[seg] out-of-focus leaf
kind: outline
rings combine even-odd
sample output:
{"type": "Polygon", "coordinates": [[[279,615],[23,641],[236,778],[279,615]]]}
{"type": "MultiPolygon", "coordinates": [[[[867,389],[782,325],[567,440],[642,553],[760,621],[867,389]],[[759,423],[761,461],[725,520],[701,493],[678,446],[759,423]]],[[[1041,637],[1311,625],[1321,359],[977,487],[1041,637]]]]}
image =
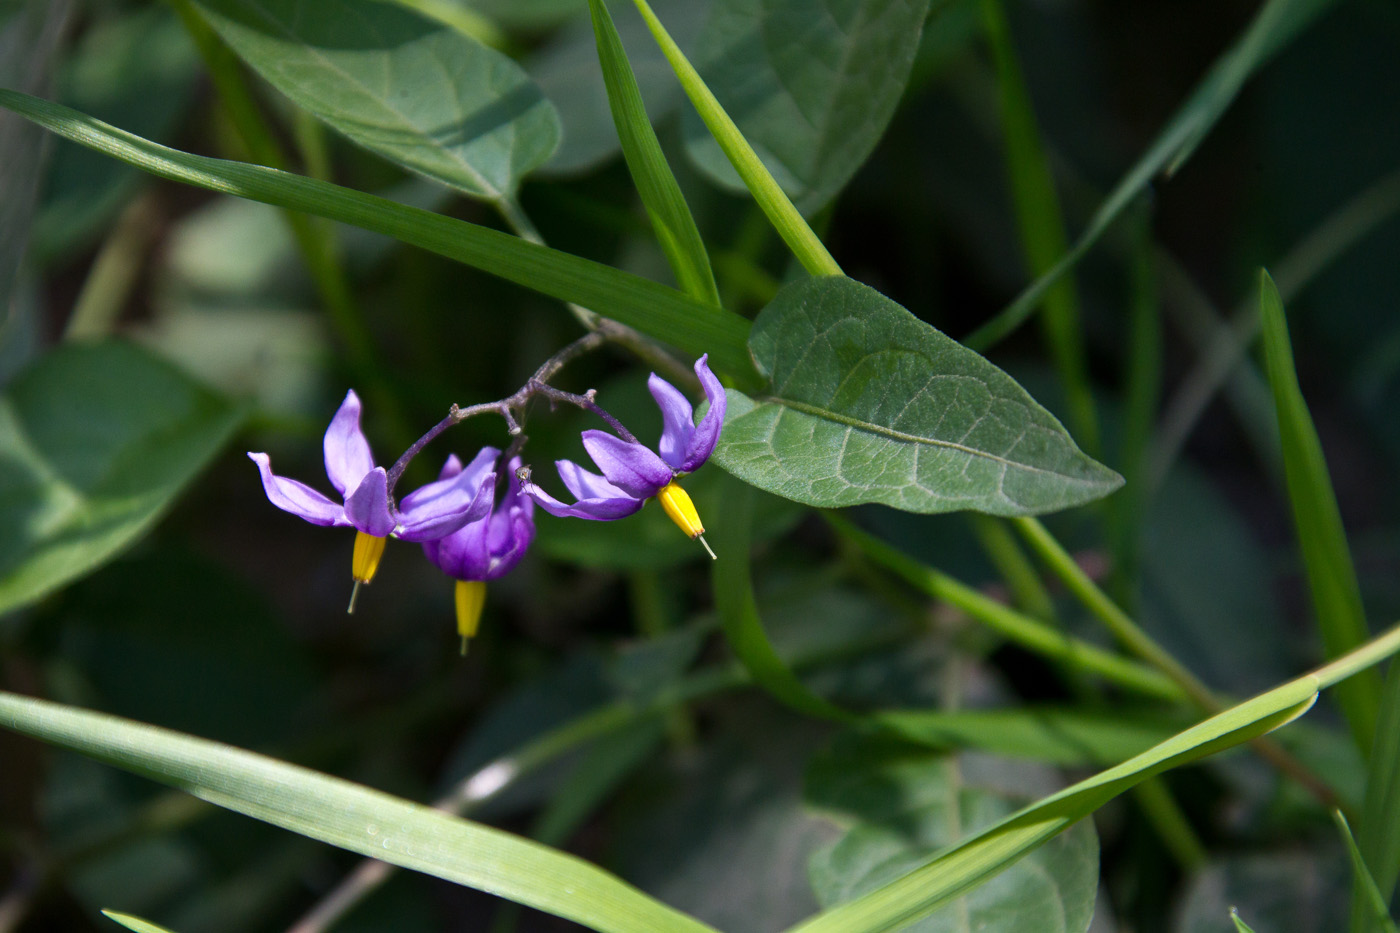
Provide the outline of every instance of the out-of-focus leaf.
{"type": "MultiPolygon", "coordinates": [[[[619,141],[613,122],[599,63],[594,33],[586,16],[566,27],[523,61],[524,67],[558,111],[561,125],[561,143],[540,172],[552,174],[570,174],[590,169],[619,152],[619,141]]],[[[683,96],[670,67],[636,11],[627,3],[613,3],[610,8],[649,117],[654,124],[670,116],[683,96]]],[[[660,0],[656,5],[682,49],[691,49],[707,18],[711,0],[660,0]]],[[[585,0],[578,9],[588,8],[585,0]]]]}
{"type": "Polygon", "coordinates": [[[1260,933],[1309,933],[1344,929],[1347,906],[1347,861],[1341,850],[1332,847],[1320,853],[1300,852],[1232,857],[1208,867],[1191,880],[1172,928],[1173,933],[1237,933],[1238,927],[1230,916],[1233,907],[1260,933]]]}
{"type": "MultiPolygon", "coordinates": [[[[803,213],[811,214],[832,198],[851,178],[878,142],[904,90],[929,6],[928,0],[844,0],[815,7],[806,0],[717,0],[692,59],[700,75],[780,185],[803,213]]],[[[742,190],[745,185],[706,127],[692,114],[687,114],[686,148],[698,166],[718,182],[742,190]]]]}
{"type": "Polygon", "coordinates": [[[556,26],[573,17],[582,16],[587,10],[587,0],[455,0],[476,10],[501,26],[509,29],[540,30],[556,26]]]}
{"type": "Polygon", "coordinates": [[[393,4],[365,0],[196,0],[197,5],[223,39],[267,80],[302,107],[354,141],[410,169],[475,196],[497,202],[511,200],[523,175],[546,160],[558,142],[559,128],[554,108],[513,60],[448,27],[393,4]]]}
{"type": "MultiPolygon", "coordinates": [[[[1367,869],[1384,902],[1389,902],[1400,870],[1400,666],[1392,663],[1387,671],[1378,718],[1376,736],[1367,768],[1364,802],[1358,829],[1358,844],[1367,869]]],[[[1353,900],[1353,917],[1361,916],[1359,891],[1353,900]]],[[[1366,928],[1353,921],[1353,930],[1366,928]]]]}
{"type": "MultiPolygon", "coordinates": [[[[1269,274],[1260,270],[1260,310],[1266,366],[1275,403],[1293,521],[1310,588],[1317,626],[1328,657],[1339,656],[1368,638],[1368,628],[1357,577],[1321,443],[1297,379],[1282,300],[1269,274]]],[[[1374,740],[1382,686],[1378,672],[1370,669],[1338,688],[1337,698],[1359,747],[1368,754],[1374,740]]]]}
{"type": "Polygon", "coordinates": [[[110,910],[102,910],[103,915],[134,933],[173,933],[165,928],[133,916],[110,910]]]}
{"type": "MultiPolygon", "coordinates": [[[[846,831],[836,843],[814,854],[809,864],[810,882],[825,907],[866,893],[918,866],[934,853],[1010,813],[1014,801],[1004,793],[966,779],[957,760],[895,741],[847,734],[809,765],[805,795],[809,804],[830,814],[846,831]]],[[[1092,918],[1098,884],[1098,844],[1091,824],[1085,820],[967,895],[904,929],[924,933],[999,928],[1083,933],[1092,918]]]]}
{"type": "Polygon", "coordinates": [[[761,489],[814,506],[837,507],[874,502],[909,511],[929,513],[970,509],[1001,515],[1027,515],[1056,510],[1098,499],[1122,485],[1120,476],[1083,454],[1058,422],[1005,373],[870,288],[843,277],[823,277],[789,284],[757,318],[749,339],[754,360],[771,383],[770,394],[752,399],[731,390],[728,417],[713,459],[728,471],[761,489]]]}
{"type": "Polygon", "coordinates": [[[711,928],[663,904],[587,862],[512,835],[334,777],[226,745],[61,704],[0,692],[0,725],[164,781],[215,804],[348,850],[503,896],[608,933],[713,933],[711,928]]]}
{"type": "MultiPolygon", "coordinates": [[[[192,99],[199,58],[182,27],[165,4],[150,4],[107,20],[99,20],[86,32],[58,75],[57,94],[65,103],[146,137],[167,140],[192,99]]],[[[34,228],[35,250],[42,257],[61,257],[84,247],[97,237],[141,184],[141,175],[97,154],[70,147],[56,147],[43,186],[43,197],[34,228]]],[[[0,86],[25,89],[20,82],[0,81],[0,86]]]]}
{"type": "Polygon", "coordinates": [[[0,401],[0,523],[9,530],[0,540],[0,613],[30,602],[106,562],[148,530],[188,482],[216,455],[240,421],[240,413],[229,403],[164,362],[132,346],[118,342],[62,347],[43,357],[16,378],[0,401]]]}
{"type": "Polygon", "coordinates": [[[1383,933],[1397,933],[1397,925],[1389,914],[1388,899],[1381,891],[1360,850],[1342,810],[1334,810],[1332,815],[1344,842],[1352,869],[1353,891],[1352,914],[1352,928],[1383,933]]]}
{"type": "Polygon", "coordinates": [[[159,146],[59,105],[0,88],[0,107],[14,110],[55,133],[171,180],[338,220],[391,236],[561,299],[594,308],[606,308],[608,316],[698,356],[709,352],[711,367],[739,380],[751,380],[752,366],[744,345],[749,323],[732,312],[718,311],[663,285],[587,259],[537,245],[514,236],[349,189],[257,165],[202,157],[159,146]]]}

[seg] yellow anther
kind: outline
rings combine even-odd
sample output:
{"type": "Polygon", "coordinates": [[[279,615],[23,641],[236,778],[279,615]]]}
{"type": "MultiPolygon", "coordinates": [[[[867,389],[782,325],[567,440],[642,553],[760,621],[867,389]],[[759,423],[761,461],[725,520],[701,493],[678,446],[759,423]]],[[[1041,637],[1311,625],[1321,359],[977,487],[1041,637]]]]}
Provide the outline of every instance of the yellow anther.
{"type": "Polygon", "coordinates": [[[352,557],[352,575],[354,582],[347,612],[353,613],[361,584],[368,584],[376,573],[386,545],[386,538],[373,536],[362,532],[357,532],[352,557]]]}
{"type": "Polygon", "coordinates": [[[462,654],[466,655],[468,640],[475,636],[483,610],[486,592],[486,583],[481,581],[458,581],[455,590],[455,601],[459,634],[462,640],[462,654]]]}
{"type": "Polygon", "coordinates": [[[715,555],[703,537],[705,531],[691,498],[676,482],[672,481],[658,491],[656,495],[666,513],[680,529],[692,539],[698,539],[715,560],[715,555]]]}

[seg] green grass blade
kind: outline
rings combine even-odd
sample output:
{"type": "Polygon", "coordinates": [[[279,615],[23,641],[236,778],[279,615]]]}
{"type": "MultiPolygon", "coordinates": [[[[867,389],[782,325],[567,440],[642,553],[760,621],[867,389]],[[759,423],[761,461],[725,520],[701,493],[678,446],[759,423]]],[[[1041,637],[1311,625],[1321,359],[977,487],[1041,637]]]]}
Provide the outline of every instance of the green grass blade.
{"type": "Polygon", "coordinates": [[[136,933],[173,933],[165,928],[136,917],[115,911],[105,909],[101,911],[107,918],[136,933]]]}
{"type": "Polygon", "coordinates": [[[209,802],[345,849],[492,893],[599,930],[620,933],[713,933],[712,928],[663,904],[586,861],[521,838],[346,781],[234,747],[115,717],[0,691],[0,725],[177,787],[209,802]]]}
{"type": "Polygon", "coordinates": [[[1352,913],[1353,928],[1382,933],[1397,933],[1397,926],[1389,914],[1387,902],[1362,855],[1345,815],[1339,810],[1334,810],[1333,817],[1347,849],[1353,871],[1354,891],[1352,913]]]}
{"type": "Polygon", "coordinates": [[[626,163],[652,223],[655,233],[683,291],[700,301],[719,307],[721,303],[706,248],[679,186],[666,161],[645,109],[641,93],[621,40],[604,0],[588,0],[608,99],[626,163]]]}
{"type": "Polygon", "coordinates": [[[645,0],[633,0],[699,115],[767,217],[801,264],[811,275],[841,275],[842,270],[778,184],[661,23],[645,0]]]}
{"type": "Polygon", "coordinates": [[[1237,933],[1255,933],[1252,927],[1239,917],[1237,908],[1230,907],[1230,917],[1236,929],[1237,933]]]}
{"type": "MultiPolygon", "coordinates": [[[[997,75],[1008,174],[1022,250],[1032,276],[1043,276],[1068,249],[1061,208],[1033,107],[1017,57],[1001,0],[981,0],[983,22],[997,75]]],[[[1098,420],[1088,374],[1077,290],[1072,276],[1067,272],[1044,293],[1042,320],[1044,333],[1066,397],[1068,420],[1084,450],[1092,456],[1101,456],[1098,420]]]]}
{"type": "Polygon", "coordinates": [[[317,215],[381,233],[565,301],[575,302],[696,356],[708,352],[713,367],[741,380],[754,378],[746,344],[749,323],[736,314],[706,305],[669,287],[587,259],[531,243],[511,235],[332,184],[260,166],[199,156],[164,147],[113,127],[71,109],[21,93],[0,89],[0,104],[63,137],[164,178],[218,192],[317,215]]]}
{"type": "MultiPolygon", "coordinates": [[[[1329,657],[1337,657],[1367,639],[1367,627],[1357,578],[1319,438],[1298,384],[1282,301],[1274,282],[1265,271],[1260,274],[1260,311],[1267,371],[1277,411],[1286,477],[1293,517],[1324,649],[1329,657]]],[[[1374,670],[1341,687],[1337,698],[1359,746],[1368,756],[1375,734],[1380,698],[1380,677],[1374,670]]]]}
{"type": "Polygon", "coordinates": [[[1146,189],[1159,172],[1171,172],[1180,167],[1235,99],[1246,80],[1335,0],[1269,0],[1240,38],[1217,61],[1157,137],[1155,141],[1106,198],[1072,248],[1059,261],[995,317],[965,339],[964,344],[981,353],[1016,329],[1039,306],[1055,283],[1084,256],[1126,208],[1146,189]]]}
{"type": "Polygon", "coordinates": [[[749,485],[730,480],[731,492],[725,496],[725,507],[711,525],[711,536],[717,557],[713,564],[712,578],[715,603],[730,647],[757,683],[780,701],[806,715],[839,721],[850,721],[857,718],[809,690],[779,655],[767,635],[757,609],[750,569],[752,515],[756,491],[749,485]]]}
{"type": "MultiPolygon", "coordinates": [[[[1375,741],[1368,766],[1365,795],[1360,820],[1359,847],[1370,875],[1374,880],[1385,902],[1389,902],[1400,871],[1400,665],[1391,664],[1386,676],[1378,718],[1375,741]]],[[[1359,930],[1355,918],[1361,915],[1360,909],[1353,909],[1353,930],[1359,930]]]]}

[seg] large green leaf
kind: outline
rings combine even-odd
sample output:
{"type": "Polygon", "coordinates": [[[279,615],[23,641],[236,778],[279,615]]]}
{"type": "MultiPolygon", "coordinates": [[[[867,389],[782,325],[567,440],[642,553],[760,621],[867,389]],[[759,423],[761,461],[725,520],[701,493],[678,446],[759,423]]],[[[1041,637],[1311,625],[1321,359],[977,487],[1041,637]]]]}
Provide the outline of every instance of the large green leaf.
{"type": "Polygon", "coordinates": [[[771,381],[770,394],[751,399],[731,390],[727,421],[714,457],[723,468],[757,487],[817,507],[837,507],[873,502],[923,514],[968,509],[1003,515],[1022,515],[1053,511],[1100,498],[1122,485],[1120,476],[1083,454],[1060,424],[1004,372],[870,288],[843,277],[825,277],[789,284],[757,318],[748,342],[756,364],[771,381]]]}
{"type": "Polygon", "coordinates": [[[197,5],[226,42],[261,75],[298,104],[352,140],[404,166],[473,195],[495,201],[511,200],[522,175],[548,159],[559,139],[559,122],[553,107],[520,67],[507,57],[442,24],[424,18],[397,5],[369,0],[197,0],[197,5]]]}
{"type": "MultiPolygon", "coordinates": [[[[838,840],[814,854],[809,863],[810,881],[825,907],[868,892],[914,868],[965,835],[1008,815],[1014,807],[1018,788],[1008,786],[1005,763],[994,759],[957,759],[881,737],[846,734],[809,764],[805,796],[809,804],[828,814],[846,830],[838,840]]],[[[1092,918],[1098,884],[1098,844],[1091,822],[1082,821],[998,876],[996,883],[983,886],[905,929],[919,933],[958,933],[985,928],[1083,933],[1092,918]]]]}
{"type": "Polygon", "coordinates": [[[240,420],[238,409],[164,362],[132,346],[115,343],[65,346],[47,355],[17,377],[0,399],[0,523],[7,531],[0,539],[0,613],[34,600],[107,561],[149,529],[193,476],[220,450],[240,420]]]}
{"type": "Polygon", "coordinates": [[[262,166],[198,156],[161,146],[54,103],[0,88],[0,107],[11,109],[55,133],[164,178],[348,223],[384,234],[513,281],[562,300],[601,310],[608,316],[697,356],[708,351],[712,367],[738,380],[751,379],[752,369],[743,343],[749,324],[736,314],[702,304],[669,287],[587,259],[532,243],[511,235],[350,189],[262,166]]]}
{"type": "MultiPolygon", "coordinates": [[[[781,186],[805,214],[828,202],[851,178],[878,142],[904,90],[929,6],[928,0],[839,0],[814,6],[807,0],[717,0],[694,57],[697,70],[781,186]]],[[[688,113],[687,148],[695,163],[719,182],[742,190],[743,183],[705,125],[688,113]]]]}

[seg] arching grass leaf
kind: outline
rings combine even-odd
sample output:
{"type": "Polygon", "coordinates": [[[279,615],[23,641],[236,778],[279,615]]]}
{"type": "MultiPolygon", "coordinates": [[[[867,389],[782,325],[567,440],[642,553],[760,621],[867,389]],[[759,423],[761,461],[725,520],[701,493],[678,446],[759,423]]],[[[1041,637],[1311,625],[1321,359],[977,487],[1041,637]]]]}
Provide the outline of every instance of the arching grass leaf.
{"type": "Polygon", "coordinates": [[[836,507],[875,502],[912,512],[931,513],[969,509],[1000,515],[1024,515],[1053,511],[1101,498],[1121,485],[1121,478],[1080,451],[1063,427],[1004,372],[870,288],[843,277],[826,277],[789,284],[757,318],[748,342],[756,364],[771,383],[770,394],[751,399],[731,390],[728,417],[714,459],[726,470],[757,487],[817,507],[836,507]]]}

